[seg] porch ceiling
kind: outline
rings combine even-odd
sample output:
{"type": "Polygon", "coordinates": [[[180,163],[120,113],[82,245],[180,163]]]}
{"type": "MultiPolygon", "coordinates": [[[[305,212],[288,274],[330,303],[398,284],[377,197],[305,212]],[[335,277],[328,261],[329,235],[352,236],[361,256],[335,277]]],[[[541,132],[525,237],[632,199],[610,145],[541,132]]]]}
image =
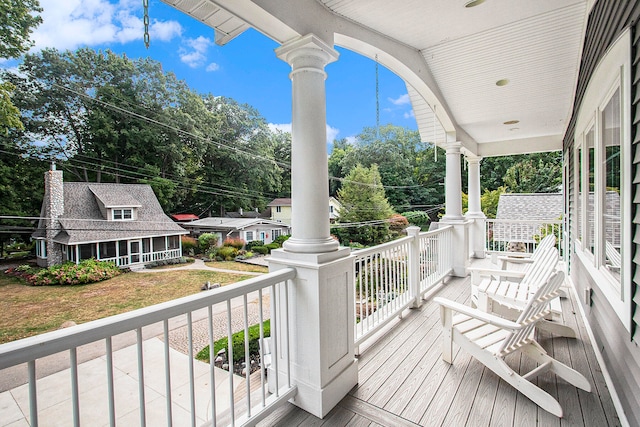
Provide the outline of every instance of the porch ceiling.
{"type": "MultiPolygon", "coordinates": [[[[418,54],[419,63],[409,55],[397,60],[412,71],[411,77],[390,67],[406,81],[422,139],[428,141],[444,142],[444,138],[462,140],[466,151],[485,156],[562,149],[562,138],[570,118],[588,9],[593,0],[541,0],[522,2],[507,0],[487,0],[475,7],[464,7],[470,0],[406,0],[402,1],[372,0],[298,0],[295,7],[283,0],[163,0],[216,29],[218,42],[224,43],[251,25],[281,43],[308,32],[345,34],[373,46],[395,46],[418,54]],[[431,106],[435,104],[442,126],[434,122],[431,106]],[[428,86],[432,94],[428,95],[415,86],[416,82],[428,86]],[[496,82],[507,78],[508,84],[499,87],[496,82]]],[[[374,51],[360,52],[371,56],[374,51]]]]}

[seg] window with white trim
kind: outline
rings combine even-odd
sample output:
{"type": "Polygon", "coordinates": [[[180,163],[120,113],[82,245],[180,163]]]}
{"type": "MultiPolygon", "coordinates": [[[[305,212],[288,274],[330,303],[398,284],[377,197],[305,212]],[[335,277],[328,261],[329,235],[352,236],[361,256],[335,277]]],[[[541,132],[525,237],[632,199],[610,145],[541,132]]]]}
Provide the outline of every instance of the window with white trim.
{"type": "Polygon", "coordinates": [[[631,232],[629,228],[631,212],[631,145],[629,132],[630,126],[631,85],[630,80],[631,71],[630,56],[631,48],[630,33],[626,32],[609,50],[593,73],[581,104],[575,130],[574,173],[575,214],[577,219],[575,252],[595,284],[602,292],[626,327],[630,328],[630,308],[628,303],[631,286],[630,275],[631,256],[628,249],[631,245],[631,232]]]}
{"type": "Polygon", "coordinates": [[[36,256],[40,258],[45,259],[47,258],[46,244],[46,240],[42,239],[38,239],[36,242],[36,256]]]}
{"type": "Polygon", "coordinates": [[[245,231],[245,239],[248,243],[249,242],[254,240],[254,232],[252,231],[245,231]]]}
{"type": "Polygon", "coordinates": [[[274,240],[279,237],[280,237],[282,233],[280,229],[272,229],[272,240],[274,240]]]}
{"type": "Polygon", "coordinates": [[[113,209],[112,212],[112,219],[115,220],[132,220],[133,218],[133,209],[131,208],[125,208],[123,209],[113,209]]]}

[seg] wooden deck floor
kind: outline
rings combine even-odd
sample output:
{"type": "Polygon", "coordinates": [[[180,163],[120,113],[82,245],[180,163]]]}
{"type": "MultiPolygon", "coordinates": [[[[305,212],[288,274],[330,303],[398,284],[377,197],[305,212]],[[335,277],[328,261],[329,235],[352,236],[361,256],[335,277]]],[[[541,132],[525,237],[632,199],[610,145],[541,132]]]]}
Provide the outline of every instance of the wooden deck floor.
{"type": "MultiPolygon", "coordinates": [[[[572,294],[562,301],[564,321],[578,331],[578,339],[561,338],[538,332],[538,341],[554,357],[584,374],[592,385],[592,393],[579,390],[548,373],[536,379],[537,384],[559,400],[565,415],[561,420],[541,409],[466,353],[457,349],[453,365],[441,361],[441,329],[438,305],[429,300],[419,309],[409,310],[381,337],[364,348],[359,358],[359,384],[323,419],[319,419],[289,404],[279,409],[262,422],[261,426],[539,426],[616,426],[620,423],[572,294]]],[[[451,280],[434,295],[444,297],[468,304],[470,291],[469,278],[451,280]]],[[[523,371],[532,369],[531,363],[525,356],[513,355],[507,361],[512,367],[523,371]]]]}

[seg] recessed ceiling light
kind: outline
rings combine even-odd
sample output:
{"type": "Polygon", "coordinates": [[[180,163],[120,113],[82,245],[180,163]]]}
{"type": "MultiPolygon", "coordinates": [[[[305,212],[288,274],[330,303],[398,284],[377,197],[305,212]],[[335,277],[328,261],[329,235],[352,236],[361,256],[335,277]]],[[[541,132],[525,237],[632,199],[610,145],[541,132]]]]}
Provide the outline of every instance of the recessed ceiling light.
{"type": "Polygon", "coordinates": [[[519,123],[519,120],[509,120],[511,121],[506,121],[502,124],[509,125],[515,124],[519,123]]]}
{"type": "Polygon", "coordinates": [[[508,129],[511,131],[516,131],[520,129],[517,127],[512,128],[508,129]]]}
{"type": "Polygon", "coordinates": [[[506,86],[509,82],[509,80],[507,79],[501,79],[496,82],[496,85],[502,87],[502,86],[506,86]]]}
{"type": "Polygon", "coordinates": [[[485,0],[470,0],[472,1],[468,1],[465,5],[465,8],[469,8],[477,6],[485,2],[485,0]]]}

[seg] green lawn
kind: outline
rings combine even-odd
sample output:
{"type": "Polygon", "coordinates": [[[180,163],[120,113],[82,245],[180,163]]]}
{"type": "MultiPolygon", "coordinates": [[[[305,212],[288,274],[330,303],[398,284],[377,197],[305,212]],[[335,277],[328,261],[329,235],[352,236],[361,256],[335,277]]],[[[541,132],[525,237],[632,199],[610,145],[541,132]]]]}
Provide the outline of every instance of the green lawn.
{"type": "Polygon", "coordinates": [[[200,292],[201,285],[208,281],[225,285],[237,282],[252,277],[239,274],[223,273],[201,270],[178,270],[154,273],[127,273],[109,280],[88,285],[68,286],[48,286],[34,287],[26,285],[19,279],[0,273],[0,344],[58,329],[66,321],[73,321],[78,324],[167,301],[200,292]]]}

